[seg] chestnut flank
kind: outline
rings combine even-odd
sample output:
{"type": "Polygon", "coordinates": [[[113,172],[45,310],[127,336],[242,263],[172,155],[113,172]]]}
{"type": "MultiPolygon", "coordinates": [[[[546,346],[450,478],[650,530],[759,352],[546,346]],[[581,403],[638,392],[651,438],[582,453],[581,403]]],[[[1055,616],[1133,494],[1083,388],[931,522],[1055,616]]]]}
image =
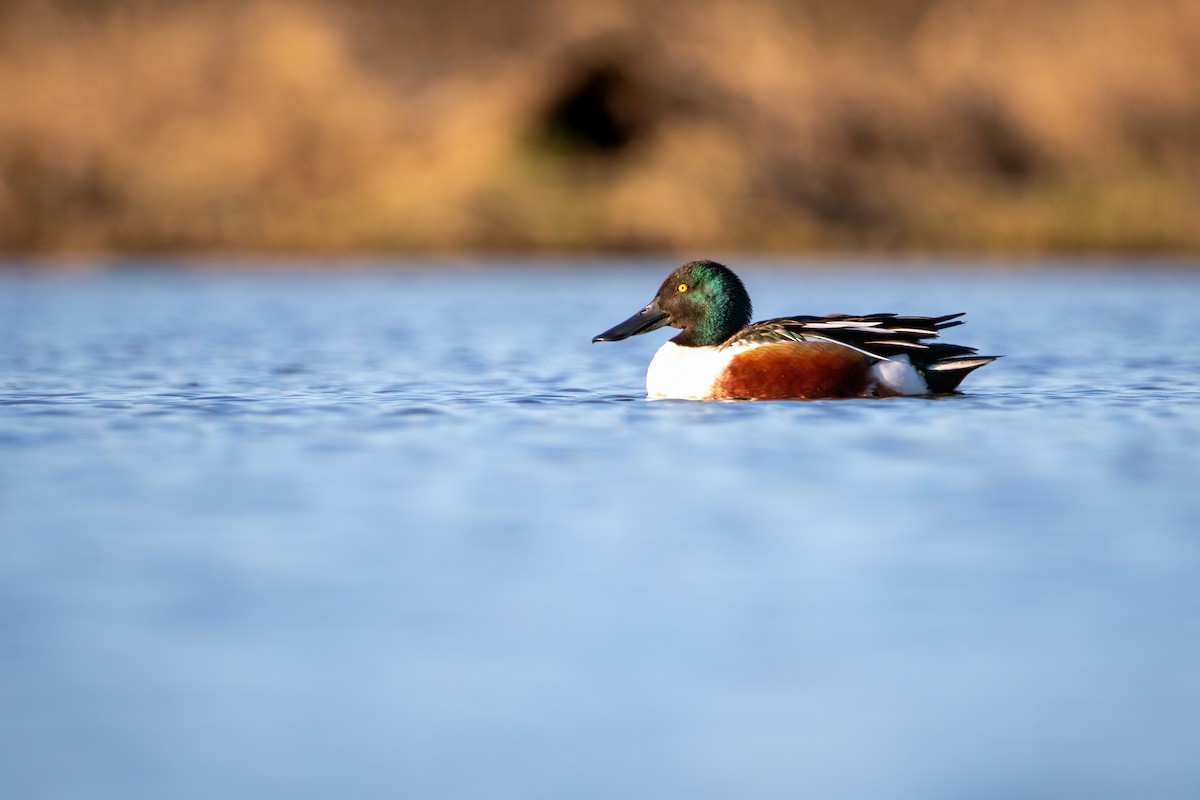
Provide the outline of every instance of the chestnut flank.
{"type": "Polygon", "coordinates": [[[829,343],[786,342],[755,347],[734,357],[714,385],[712,399],[804,399],[853,397],[862,395],[868,387],[873,360],[846,347],[829,343]]]}

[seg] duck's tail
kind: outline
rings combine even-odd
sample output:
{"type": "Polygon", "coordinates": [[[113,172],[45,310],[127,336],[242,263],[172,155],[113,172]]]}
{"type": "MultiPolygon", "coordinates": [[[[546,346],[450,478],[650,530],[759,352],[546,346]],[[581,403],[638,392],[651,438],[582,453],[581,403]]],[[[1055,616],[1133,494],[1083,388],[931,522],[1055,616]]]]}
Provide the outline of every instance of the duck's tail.
{"type": "Polygon", "coordinates": [[[925,378],[931,394],[953,393],[965,377],[973,371],[994,361],[1001,356],[979,356],[974,348],[946,343],[929,343],[926,350],[910,354],[914,364],[925,378]]]}

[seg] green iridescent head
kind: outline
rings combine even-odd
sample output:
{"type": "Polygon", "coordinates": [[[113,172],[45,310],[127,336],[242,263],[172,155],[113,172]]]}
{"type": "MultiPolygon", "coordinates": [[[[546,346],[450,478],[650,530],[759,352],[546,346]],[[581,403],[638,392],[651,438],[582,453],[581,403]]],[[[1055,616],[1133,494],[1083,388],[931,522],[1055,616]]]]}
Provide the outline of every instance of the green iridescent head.
{"type": "Polygon", "coordinates": [[[663,283],[653,301],[632,317],[596,337],[592,341],[615,341],[650,331],[666,325],[683,329],[672,341],[678,345],[691,347],[719,345],[750,322],[752,311],[750,298],[739,278],[728,268],[716,262],[705,260],[691,262],[678,267],[663,283]]]}

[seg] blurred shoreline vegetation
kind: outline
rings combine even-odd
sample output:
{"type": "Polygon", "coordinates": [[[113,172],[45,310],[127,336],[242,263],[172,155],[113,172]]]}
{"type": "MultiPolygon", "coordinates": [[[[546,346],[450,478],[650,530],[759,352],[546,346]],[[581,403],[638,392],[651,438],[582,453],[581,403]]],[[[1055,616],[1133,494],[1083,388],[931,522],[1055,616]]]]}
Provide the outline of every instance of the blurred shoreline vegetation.
{"type": "Polygon", "coordinates": [[[1200,4],[1190,0],[846,0],[644,0],[457,0],[187,0],[171,3],[106,0],[0,1],[0,250],[15,252],[199,251],[746,250],[753,251],[1200,252],[1200,4]]]}

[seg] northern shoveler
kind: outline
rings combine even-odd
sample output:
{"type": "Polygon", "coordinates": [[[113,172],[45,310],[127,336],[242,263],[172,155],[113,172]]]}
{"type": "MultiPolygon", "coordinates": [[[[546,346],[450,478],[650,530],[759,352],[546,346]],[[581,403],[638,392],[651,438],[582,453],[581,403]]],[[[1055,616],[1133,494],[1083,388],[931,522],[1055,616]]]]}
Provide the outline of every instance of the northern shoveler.
{"type": "Polygon", "coordinates": [[[946,328],[962,324],[962,312],[938,317],[901,316],[894,314],[803,316],[772,319],[751,324],[752,303],[740,279],[727,267],[708,260],[691,262],[677,268],[663,283],[653,301],[630,318],[593,338],[593,342],[617,341],[669,325],[683,330],[658,350],[647,372],[647,392],[650,397],[692,399],[801,399],[941,394],[954,392],[966,374],[995,360],[998,356],[978,356],[975,348],[933,341],[946,328]]]}

